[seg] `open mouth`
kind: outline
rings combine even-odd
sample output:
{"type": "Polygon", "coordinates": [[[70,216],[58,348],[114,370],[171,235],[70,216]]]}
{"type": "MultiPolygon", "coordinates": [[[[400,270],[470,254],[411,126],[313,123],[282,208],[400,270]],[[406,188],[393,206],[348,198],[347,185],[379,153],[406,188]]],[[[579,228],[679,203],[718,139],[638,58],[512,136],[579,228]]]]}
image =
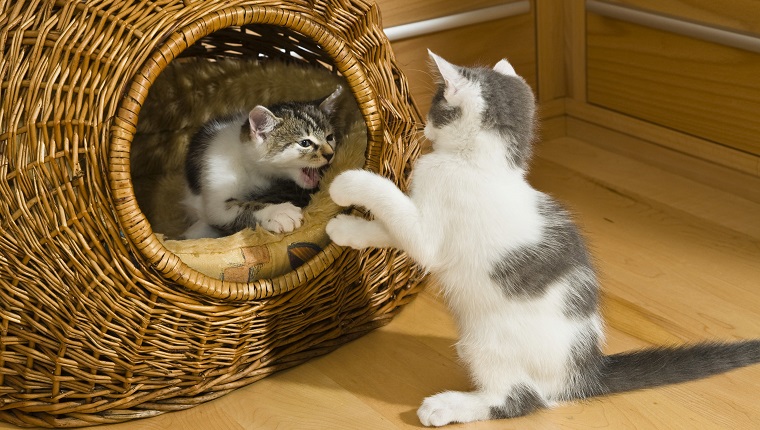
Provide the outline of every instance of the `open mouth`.
{"type": "Polygon", "coordinates": [[[301,181],[303,185],[303,188],[312,189],[317,187],[321,178],[321,168],[312,168],[310,167],[301,169],[301,181]]]}

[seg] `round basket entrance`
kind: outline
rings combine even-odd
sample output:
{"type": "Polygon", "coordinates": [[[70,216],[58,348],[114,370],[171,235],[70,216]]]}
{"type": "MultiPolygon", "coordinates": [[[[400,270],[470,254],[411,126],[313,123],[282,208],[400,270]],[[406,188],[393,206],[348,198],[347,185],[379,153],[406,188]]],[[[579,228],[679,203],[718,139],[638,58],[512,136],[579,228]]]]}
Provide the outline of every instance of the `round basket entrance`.
{"type": "Polygon", "coordinates": [[[243,1],[100,2],[96,3],[27,1],[1,11],[3,50],[0,122],[0,419],[22,426],[68,427],[123,421],[190,407],[326,352],[385,323],[416,294],[423,275],[403,254],[392,250],[350,251],[330,244],[298,268],[278,277],[243,283],[221,280],[195,271],[163,245],[142,212],[133,189],[130,158],[140,110],[153,83],[169,64],[187,56],[213,61],[229,57],[302,62],[327,69],[345,79],[360,109],[367,131],[366,168],[388,176],[404,188],[410,166],[419,151],[416,130],[420,121],[380,26],[377,9],[360,1],[243,1]]]}

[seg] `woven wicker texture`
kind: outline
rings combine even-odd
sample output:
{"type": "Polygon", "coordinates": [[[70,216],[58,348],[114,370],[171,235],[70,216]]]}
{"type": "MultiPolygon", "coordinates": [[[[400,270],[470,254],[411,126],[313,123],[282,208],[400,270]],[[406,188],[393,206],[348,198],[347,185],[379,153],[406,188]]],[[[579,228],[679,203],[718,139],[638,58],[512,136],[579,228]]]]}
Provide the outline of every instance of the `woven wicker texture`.
{"type": "Polygon", "coordinates": [[[68,427],[123,421],[191,407],[330,350],[383,324],[418,291],[422,274],[403,254],[390,250],[350,251],[332,245],[297,270],[277,278],[246,284],[226,283],[191,270],[159,243],[136,203],[130,177],[130,145],[140,107],[152,83],[166,65],[178,56],[284,58],[321,65],[346,77],[368,126],[367,168],[387,176],[404,188],[419,148],[416,130],[421,122],[381,28],[377,7],[361,0],[297,1],[136,0],[132,1],[0,0],[0,363],[0,419],[24,426],[68,427]]]}

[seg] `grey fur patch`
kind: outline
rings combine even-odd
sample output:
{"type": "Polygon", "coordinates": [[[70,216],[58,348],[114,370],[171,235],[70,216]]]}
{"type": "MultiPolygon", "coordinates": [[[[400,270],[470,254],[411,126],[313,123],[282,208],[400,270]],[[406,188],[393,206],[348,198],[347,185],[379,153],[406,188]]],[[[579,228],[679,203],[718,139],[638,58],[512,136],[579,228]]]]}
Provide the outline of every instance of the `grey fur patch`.
{"type": "Polygon", "coordinates": [[[445,85],[440,83],[438,89],[434,96],[432,102],[428,115],[428,118],[434,127],[441,128],[459,119],[462,115],[461,108],[448,105],[444,97],[445,85]]]}
{"type": "MultiPolygon", "coordinates": [[[[495,264],[489,277],[501,286],[506,296],[518,298],[536,298],[544,295],[551,285],[577,270],[584,270],[593,273],[593,269],[583,240],[567,211],[549,196],[544,195],[539,203],[539,211],[545,222],[542,238],[539,243],[506,252],[499,262],[495,264]]],[[[598,297],[597,288],[588,288],[588,285],[573,286],[578,289],[572,296],[572,309],[567,310],[570,314],[579,309],[596,309],[598,297]]]]}
{"type": "Polygon", "coordinates": [[[598,392],[602,389],[600,373],[602,363],[604,359],[603,353],[600,347],[599,339],[597,333],[589,332],[584,335],[577,337],[571,351],[568,359],[565,386],[565,390],[560,400],[572,400],[582,398],[586,398],[598,392]]]}
{"type": "Polygon", "coordinates": [[[760,362],[760,339],[730,343],[705,343],[672,347],[659,347],[604,356],[600,371],[602,391],[592,394],[597,395],[623,392],[689,381],[703,378],[760,362]]]}
{"type": "Polygon", "coordinates": [[[534,136],[535,122],[535,101],[532,90],[522,78],[515,76],[507,76],[488,68],[460,68],[460,72],[468,79],[480,83],[481,95],[485,102],[485,107],[481,117],[481,126],[485,129],[495,130],[506,141],[508,153],[508,161],[514,166],[525,169],[530,161],[534,136]]]}
{"type": "Polygon", "coordinates": [[[568,378],[565,392],[561,400],[570,400],[650,388],[700,379],[750,365],[760,363],[760,340],[753,340],[729,343],[712,342],[670,347],[656,347],[604,356],[598,345],[598,340],[590,336],[579,338],[578,343],[574,346],[568,366],[568,378]]]}
{"type": "Polygon", "coordinates": [[[567,318],[579,320],[590,316],[598,312],[599,292],[600,288],[594,271],[589,267],[578,266],[567,274],[564,280],[570,286],[565,293],[563,313],[567,318]]]}
{"type": "Polygon", "coordinates": [[[546,404],[536,391],[529,387],[524,385],[520,385],[513,388],[512,392],[507,396],[503,405],[490,407],[490,419],[502,419],[513,418],[529,414],[539,409],[545,408],[546,404]]]}

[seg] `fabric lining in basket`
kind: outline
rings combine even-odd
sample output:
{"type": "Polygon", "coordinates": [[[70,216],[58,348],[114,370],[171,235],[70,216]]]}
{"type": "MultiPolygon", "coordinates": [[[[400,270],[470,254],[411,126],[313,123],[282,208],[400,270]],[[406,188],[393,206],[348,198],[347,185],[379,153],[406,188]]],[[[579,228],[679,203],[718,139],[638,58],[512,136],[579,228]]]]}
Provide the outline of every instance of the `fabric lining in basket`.
{"type": "Polygon", "coordinates": [[[0,419],[22,426],[70,427],[119,422],[188,408],[219,397],[235,389],[328,352],[384,324],[418,293],[424,274],[400,251],[379,249],[355,251],[329,243],[321,251],[297,253],[306,261],[298,268],[275,277],[237,283],[209,276],[185,264],[154,232],[137,199],[132,174],[132,153],[139,115],[153,84],[173,61],[239,59],[261,61],[289,61],[322,68],[344,79],[355,99],[367,131],[364,168],[386,176],[404,189],[408,183],[411,166],[419,152],[420,118],[382,30],[377,5],[360,0],[101,0],[22,0],[0,3],[0,300],[0,419]]]}

